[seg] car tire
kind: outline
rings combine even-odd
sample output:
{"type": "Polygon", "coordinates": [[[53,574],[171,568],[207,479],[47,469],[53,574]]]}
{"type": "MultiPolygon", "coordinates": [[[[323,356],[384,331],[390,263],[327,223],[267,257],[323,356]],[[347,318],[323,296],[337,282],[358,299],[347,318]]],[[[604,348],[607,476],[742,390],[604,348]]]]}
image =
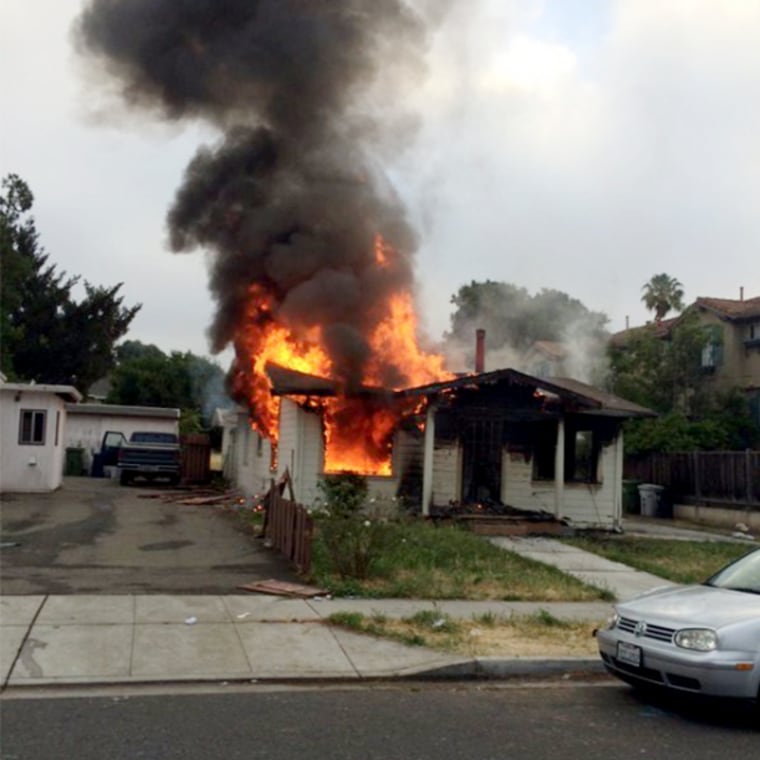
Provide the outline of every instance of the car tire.
{"type": "Polygon", "coordinates": [[[180,482],[180,476],[178,475],[173,475],[169,477],[168,482],[169,486],[177,486],[180,482]]]}
{"type": "Polygon", "coordinates": [[[123,487],[129,485],[132,481],[132,477],[131,473],[125,472],[120,472],[120,483],[123,487]]]}

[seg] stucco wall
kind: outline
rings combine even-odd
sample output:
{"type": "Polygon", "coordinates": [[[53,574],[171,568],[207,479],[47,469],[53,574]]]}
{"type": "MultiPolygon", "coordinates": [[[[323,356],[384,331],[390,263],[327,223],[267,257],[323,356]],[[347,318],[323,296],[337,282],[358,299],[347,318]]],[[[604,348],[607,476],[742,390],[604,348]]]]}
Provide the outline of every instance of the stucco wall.
{"type": "Polygon", "coordinates": [[[11,492],[48,492],[60,487],[63,478],[66,420],[65,402],[56,394],[36,391],[31,387],[20,394],[0,388],[0,491],[11,492]],[[45,410],[45,445],[19,444],[19,429],[22,410],[45,410]],[[59,434],[56,441],[56,426],[59,434]]]}

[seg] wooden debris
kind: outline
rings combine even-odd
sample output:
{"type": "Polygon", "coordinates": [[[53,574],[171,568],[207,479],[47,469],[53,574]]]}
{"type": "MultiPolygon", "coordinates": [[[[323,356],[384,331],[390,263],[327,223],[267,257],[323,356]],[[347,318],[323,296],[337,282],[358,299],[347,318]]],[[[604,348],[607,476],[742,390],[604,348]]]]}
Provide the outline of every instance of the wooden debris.
{"type": "Polygon", "coordinates": [[[299,598],[308,598],[326,595],[328,592],[324,589],[312,586],[269,579],[264,581],[250,583],[239,585],[237,588],[248,591],[283,596],[299,598]]]}

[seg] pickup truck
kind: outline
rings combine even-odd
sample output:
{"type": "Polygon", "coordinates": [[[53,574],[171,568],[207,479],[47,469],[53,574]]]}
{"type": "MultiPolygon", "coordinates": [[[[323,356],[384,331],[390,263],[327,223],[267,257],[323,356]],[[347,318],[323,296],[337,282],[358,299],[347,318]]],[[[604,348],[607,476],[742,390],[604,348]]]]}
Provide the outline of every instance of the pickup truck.
{"type": "Polygon", "coordinates": [[[132,433],[128,441],[122,432],[109,431],[104,434],[101,448],[102,460],[105,465],[114,465],[118,468],[120,483],[127,486],[134,478],[142,477],[149,481],[160,478],[167,479],[172,486],[179,483],[181,475],[181,451],[178,438],[176,434],[147,431],[132,433]]]}

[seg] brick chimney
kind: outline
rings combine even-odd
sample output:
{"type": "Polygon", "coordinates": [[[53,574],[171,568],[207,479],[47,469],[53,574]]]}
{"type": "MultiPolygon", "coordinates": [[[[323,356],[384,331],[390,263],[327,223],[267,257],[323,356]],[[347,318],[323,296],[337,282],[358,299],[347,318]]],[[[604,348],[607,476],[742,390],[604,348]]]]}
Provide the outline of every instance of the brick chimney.
{"type": "Polygon", "coordinates": [[[485,329],[476,329],[476,344],[475,367],[475,373],[483,373],[485,370],[485,337],[486,333],[485,329]]]}

